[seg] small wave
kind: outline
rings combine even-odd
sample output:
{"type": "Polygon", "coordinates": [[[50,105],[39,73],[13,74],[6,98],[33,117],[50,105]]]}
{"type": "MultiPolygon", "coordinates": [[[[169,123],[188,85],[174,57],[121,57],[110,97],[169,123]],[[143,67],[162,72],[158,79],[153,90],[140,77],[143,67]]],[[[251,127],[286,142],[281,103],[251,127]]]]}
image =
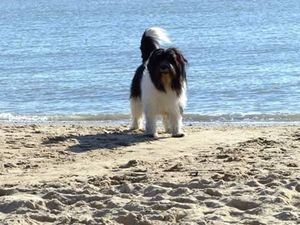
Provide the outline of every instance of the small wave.
{"type": "Polygon", "coordinates": [[[129,114],[98,114],[94,115],[88,114],[77,114],[73,115],[63,115],[49,116],[49,121],[122,121],[131,119],[129,114]]]}
{"type": "MultiPolygon", "coordinates": [[[[286,113],[270,114],[244,114],[240,113],[224,114],[204,115],[206,114],[189,113],[184,115],[184,122],[199,123],[215,122],[225,123],[236,122],[245,123],[260,122],[264,123],[271,122],[286,122],[290,123],[295,122],[300,122],[300,114],[290,114],[286,113]]],[[[60,115],[23,115],[7,113],[0,113],[0,121],[17,122],[86,122],[92,121],[105,122],[129,122],[130,118],[130,114],[97,114],[93,115],[89,114],[60,115]]]]}
{"type": "Polygon", "coordinates": [[[22,115],[7,113],[0,113],[0,121],[18,122],[43,122],[48,121],[48,117],[47,116],[33,115],[22,115]]]}
{"type": "Polygon", "coordinates": [[[81,121],[114,121],[129,120],[130,116],[131,115],[123,114],[99,114],[95,115],[87,114],[62,115],[24,115],[18,114],[4,113],[0,113],[0,121],[17,122],[52,122],[50,121],[56,122],[81,121]]]}
{"type": "Polygon", "coordinates": [[[248,122],[300,122],[300,114],[277,113],[273,114],[252,114],[236,113],[233,113],[229,114],[217,114],[213,115],[193,114],[189,114],[185,115],[185,120],[189,121],[200,122],[243,122],[247,123],[248,122]]]}

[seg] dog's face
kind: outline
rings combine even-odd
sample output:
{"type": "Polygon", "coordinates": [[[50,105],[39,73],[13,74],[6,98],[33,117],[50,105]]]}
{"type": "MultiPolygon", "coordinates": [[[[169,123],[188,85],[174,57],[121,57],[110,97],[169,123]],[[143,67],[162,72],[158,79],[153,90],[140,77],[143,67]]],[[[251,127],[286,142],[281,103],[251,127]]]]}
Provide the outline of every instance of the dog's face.
{"type": "Polygon", "coordinates": [[[167,88],[174,90],[179,96],[182,89],[183,82],[187,81],[186,80],[186,73],[185,69],[187,61],[184,57],[180,51],[175,48],[170,48],[166,49],[158,49],[154,50],[150,56],[149,61],[147,66],[153,83],[158,90],[165,92],[167,88]]]}

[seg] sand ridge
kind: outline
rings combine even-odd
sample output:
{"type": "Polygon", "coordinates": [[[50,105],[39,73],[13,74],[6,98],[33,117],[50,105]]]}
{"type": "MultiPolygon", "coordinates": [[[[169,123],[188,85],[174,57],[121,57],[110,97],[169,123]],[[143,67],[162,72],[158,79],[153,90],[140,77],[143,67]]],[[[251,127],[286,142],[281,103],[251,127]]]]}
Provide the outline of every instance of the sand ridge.
{"type": "Polygon", "coordinates": [[[158,141],[144,137],[141,132],[130,132],[126,126],[109,126],[54,124],[34,124],[30,125],[4,124],[0,127],[0,224],[123,224],[127,225],[180,224],[300,224],[300,127],[296,125],[249,126],[245,125],[186,126],[187,137],[179,139],[172,138],[161,132],[158,141]]]}

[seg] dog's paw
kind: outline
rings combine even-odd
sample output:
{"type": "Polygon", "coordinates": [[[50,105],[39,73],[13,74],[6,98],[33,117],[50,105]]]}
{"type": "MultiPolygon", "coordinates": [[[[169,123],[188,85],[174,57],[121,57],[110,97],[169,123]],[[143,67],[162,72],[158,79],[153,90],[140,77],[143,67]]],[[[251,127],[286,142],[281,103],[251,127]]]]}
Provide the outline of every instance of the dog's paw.
{"type": "Polygon", "coordinates": [[[138,131],[143,130],[139,127],[130,127],[129,130],[132,131],[138,131]]]}
{"type": "Polygon", "coordinates": [[[175,133],[177,134],[172,134],[172,137],[176,138],[180,138],[185,136],[185,134],[183,133],[175,133]]]}
{"type": "Polygon", "coordinates": [[[144,131],[144,130],[143,126],[139,125],[135,125],[137,126],[132,125],[131,127],[130,125],[130,130],[133,131],[144,131]]]}
{"type": "Polygon", "coordinates": [[[172,133],[171,129],[165,129],[165,133],[167,134],[171,134],[172,133]]]}
{"type": "Polygon", "coordinates": [[[135,120],[132,121],[130,128],[130,130],[141,130],[143,126],[142,125],[141,121],[135,119],[135,120]]]}
{"type": "Polygon", "coordinates": [[[153,133],[145,133],[144,136],[149,138],[158,139],[158,134],[157,133],[151,134],[153,133]]]}

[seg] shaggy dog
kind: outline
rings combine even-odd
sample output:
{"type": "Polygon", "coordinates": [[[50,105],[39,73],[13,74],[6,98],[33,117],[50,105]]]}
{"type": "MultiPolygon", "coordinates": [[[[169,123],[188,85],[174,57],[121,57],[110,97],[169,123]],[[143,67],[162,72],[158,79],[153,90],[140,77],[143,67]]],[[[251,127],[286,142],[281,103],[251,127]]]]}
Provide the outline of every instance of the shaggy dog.
{"type": "Polygon", "coordinates": [[[182,54],[177,48],[170,48],[164,49],[160,47],[161,43],[170,41],[165,30],[157,27],[146,29],[142,37],[140,46],[143,63],[138,67],[132,80],[130,97],[132,120],[132,129],[140,129],[143,115],[144,114],[146,122],[145,131],[146,136],[157,137],[157,132],[156,121],[158,116],[161,115],[163,119],[164,128],[167,133],[171,133],[173,137],[182,137],[185,135],[182,131],[182,122],[183,110],[186,104],[186,68],[187,61],[182,54]]]}

